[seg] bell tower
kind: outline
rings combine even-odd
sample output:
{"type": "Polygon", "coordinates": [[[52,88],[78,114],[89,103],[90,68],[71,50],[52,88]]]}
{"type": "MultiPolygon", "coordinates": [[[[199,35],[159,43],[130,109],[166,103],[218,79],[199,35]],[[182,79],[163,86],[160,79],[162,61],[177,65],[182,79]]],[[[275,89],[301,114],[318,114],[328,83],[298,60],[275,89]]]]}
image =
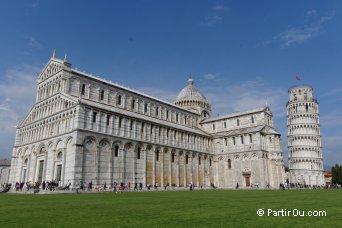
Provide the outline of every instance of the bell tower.
{"type": "Polygon", "coordinates": [[[323,170],[323,161],[320,128],[319,116],[318,101],[313,96],[313,88],[308,85],[293,86],[288,90],[289,100],[287,103],[287,118],[288,140],[288,157],[290,177],[289,183],[298,184],[316,186],[325,185],[323,170]]]}

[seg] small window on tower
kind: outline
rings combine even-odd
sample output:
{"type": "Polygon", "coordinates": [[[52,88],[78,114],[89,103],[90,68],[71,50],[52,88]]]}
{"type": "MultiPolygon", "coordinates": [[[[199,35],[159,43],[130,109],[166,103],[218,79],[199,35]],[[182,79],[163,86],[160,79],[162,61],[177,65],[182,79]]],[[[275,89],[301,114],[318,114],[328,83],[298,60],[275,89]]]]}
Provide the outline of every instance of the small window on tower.
{"type": "Polygon", "coordinates": [[[254,123],[254,116],[251,117],[251,122],[254,123]]]}
{"type": "Polygon", "coordinates": [[[107,119],[106,124],[108,126],[110,122],[110,115],[107,115],[107,119]]]}
{"type": "Polygon", "coordinates": [[[82,84],[81,93],[81,95],[84,95],[85,93],[85,84],[82,84]]]}
{"type": "Polygon", "coordinates": [[[157,149],[156,154],[156,160],[159,161],[159,151],[157,149]]]}
{"type": "Polygon", "coordinates": [[[134,110],[135,108],[135,100],[133,98],[131,105],[131,109],[134,110]]]}
{"type": "Polygon", "coordinates": [[[92,122],[96,122],[97,112],[93,112],[93,115],[92,122]]]}
{"type": "Polygon", "coordinates": [[[116,145],[115,147],[114,154],[115,157],[118,157],[119,148],[120,147],[116,145]]]}
{"type": "Polygon", "coordinates": [[[237,121],[237,126],[240,126],[240,122],[238,118],[237,121]]]}
{"type": "Polygon", "coordinates": [[[104,90],[101,90],[100,99],[100,100],[104,100],[104,90]]]}
{"type": "Polygon", "coordinates": [[[117,98],[117,105],[121,105],[122,101],[122,99],[121,95],[118,95],[117,98]]]}
{"type": "Polygon", "coordinates": [[[141,148],[139,147],[137,151],[137,159],[140,159],[141,155],[141,148]]]}
{"type": "Polygon", "coordinates": [[[133,130],[133,120],[130,120],[130,130],[133,130]]]}
{"type": "Polygon", "coordinates": [[[119,117],[119,126],[117,127],[121,128],[122,124],[122,117],[119,117]]]}

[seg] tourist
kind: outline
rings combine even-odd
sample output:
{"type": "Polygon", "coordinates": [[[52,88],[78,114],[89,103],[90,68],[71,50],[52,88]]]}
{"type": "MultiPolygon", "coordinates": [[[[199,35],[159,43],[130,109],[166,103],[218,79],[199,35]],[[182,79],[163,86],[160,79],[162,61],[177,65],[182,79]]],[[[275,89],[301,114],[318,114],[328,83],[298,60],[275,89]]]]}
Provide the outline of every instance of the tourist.
{"type": "Polygon", "coordinates": [[[80,180],[80,189],[83,190],[84,186],[83,182],[84,181],[80,180]]]}
{"type": "Polygon", "coordinates": [[[71,184],[69,180],[68,179],[67,186],[67,190],[71,190],[70,189],[71,184]]]}

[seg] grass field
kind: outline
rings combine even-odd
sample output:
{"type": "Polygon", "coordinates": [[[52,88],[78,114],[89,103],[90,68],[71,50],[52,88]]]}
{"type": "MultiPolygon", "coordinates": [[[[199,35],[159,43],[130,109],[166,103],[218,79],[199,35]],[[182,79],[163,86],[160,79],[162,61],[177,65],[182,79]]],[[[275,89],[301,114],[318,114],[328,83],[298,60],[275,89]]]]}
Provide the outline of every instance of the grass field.
{"type": "Polygon", "coordinates": [[[342,190],[293,190],[289,191],[271,190],[210,190],[205,191],[147,192],[134,192],[119,194],[109,193],[29,195],[17,194],[0,194],[0,227],[78,227],[184,227],[245,227],[249,226],[266,227],[342,227],[342,190]],[[271,217],[267,216],[267,209],[279,210],[284,209],[290,210],[295,209],[302,211],[326,211],[326,217],[271,217]],[[256,213],[259,208],[265,208],[265,216],[259,217],[256,213]]]}

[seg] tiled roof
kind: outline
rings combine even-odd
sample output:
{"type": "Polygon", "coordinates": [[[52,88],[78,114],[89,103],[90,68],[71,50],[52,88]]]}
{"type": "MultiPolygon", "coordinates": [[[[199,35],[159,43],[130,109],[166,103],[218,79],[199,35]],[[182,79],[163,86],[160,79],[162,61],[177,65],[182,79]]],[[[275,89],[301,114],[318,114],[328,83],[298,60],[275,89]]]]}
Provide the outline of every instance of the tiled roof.
{"type": "Polygon", "coordinates": [[[5,159],[0,159],[0,166],[10,166],[11,164],[11,160],[5,159]]]}
{"type": "Polygon", "coordinates": [[[75,69],[72,69],[72,73],[73,72],[79,75],[100,81],[109,85],[115,86],[116,87],[142,96],[148,98],[162,103],[186,112],[196,115],[196,113],[194,113],[183,108],[167,101],[154,97],[138,91],[112,82],[105,79],[99,78],[101,77],[91,75],[80,71],[75,69]]]}
{"type": "Polygon", "coordinates": [[[210,118],[203,121],[201,122],[204,123],[215,121],[226,119],[238,116],[246,115],[259,112],[265,111],[267,108],[268,107],[264,107],[262,108],[258,108],[242,112],[235,113],[223,116],[210,118]]]}
{"type": "Polygon", "coordinates": [[[262,131],[265,126],[266,125],[262,125],[261,126],[251,127],[238,129],[227,131],[221,132],[214,134],[214,136],[223,137],[221,136],[225,137],[237,135],[258,132],[262,131]]]}
{"type": "Polygon", "coordinates": [[[186,126],[178,124],[163,120],[155,118],[145,115],[139,113],[135,113],[122,109],[115,107],[109,105],[103,104],[89,100],[81,99],[81,103],[94,107],[115,112],[123,115],[128,116],[135,118],[142,119],[149,122],[158,124],[174,128],[180,130],[189,132],[205,136],[210,136],[210,135],[197,128],[193,128],[186,126]]]}

